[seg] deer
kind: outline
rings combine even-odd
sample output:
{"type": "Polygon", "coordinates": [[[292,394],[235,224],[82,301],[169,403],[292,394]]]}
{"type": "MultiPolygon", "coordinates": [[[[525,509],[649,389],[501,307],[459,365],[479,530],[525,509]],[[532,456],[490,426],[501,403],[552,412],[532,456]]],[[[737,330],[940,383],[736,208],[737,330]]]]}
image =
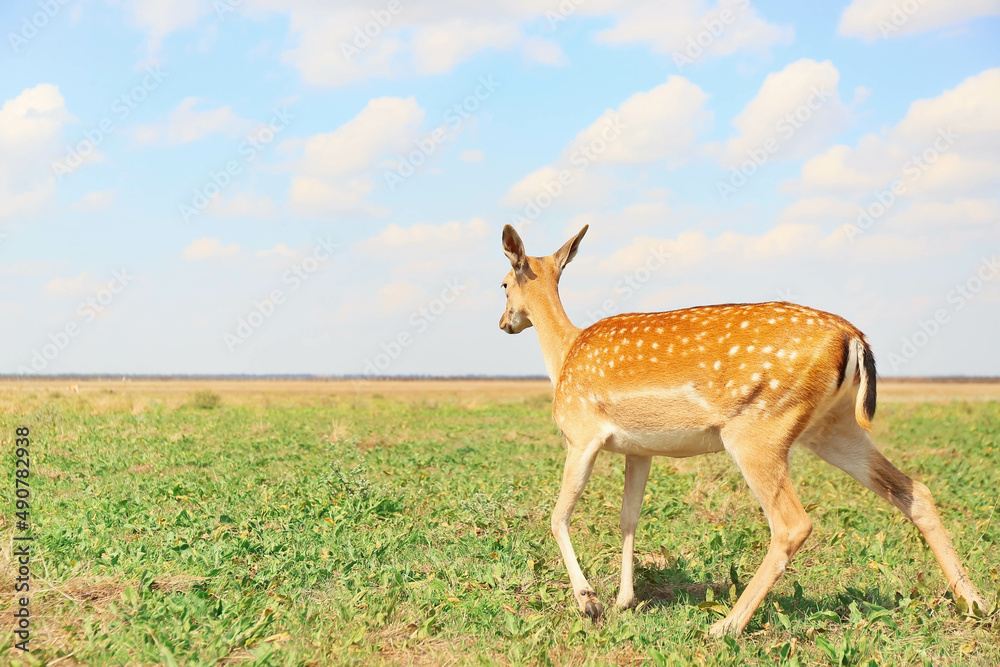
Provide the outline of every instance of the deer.
{"type": "Polygon", "coordinates": [[[566,442],[566,456],[560,490],[551,517],[551,528],[565,564],[579,611],[596,622],[605,609],[580,568],[569,534],[571,515],[589,480],[598,454],[603,451],[625,455],[624,486],[620,518],[622,540],[621,583],[615,605],[624,610],[637,604],[633,586],[634,539],[653,455],[680,458],[724,451],[734,460],[770,525],[770,543],[765,558],[726,616],[708,628],[711,636],[739,635],[813,529],[789,475],[789,451],[797,442],[895,506],[919,529],[934,555],[957,601],[964,600],[970,613],[985,615],[988,609],[958,559],[927,487],[898,470],[877,449],[869,432],[876,409],[876,363],[865,334],[840,316],[786,302],[710,305],[656,313],[629,313],[604,318],[582,330],[573,325],[562,306],[558,286],[563,271],[576,255],[589,224],[549,257],[528,256],[517,232],[509,223],[502,231],[502,248],[512,267],[502,282],[507,304],[498,326],[506,333],[517,334],[532,326],[536,330],[553,392],[553,418],[566,442]]]}

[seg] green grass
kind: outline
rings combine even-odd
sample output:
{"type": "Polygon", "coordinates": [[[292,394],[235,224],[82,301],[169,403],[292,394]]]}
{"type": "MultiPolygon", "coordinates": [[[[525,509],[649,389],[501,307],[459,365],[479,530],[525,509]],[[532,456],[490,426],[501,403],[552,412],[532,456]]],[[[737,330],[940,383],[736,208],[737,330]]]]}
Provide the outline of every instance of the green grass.
{"type": "MultiPolygon", "coordinates": [[[[12,452],[14,427],[32,427],[36,590],[32,657],[11,649],[10,594],[0,598],[0,662],[38,664],[71,654],[66,664],[371,664],[376,663],[649,664],[1000,665],[998,631],[959,618],[931,553],[912,526],[880,499],[803,450],[793,457],[793,478],[815,525],[812,536],[739,639],[713,640],[704,635],[763,559],[769,536],[761,511],[724,453],[677,462],[656,458],[637,536],[637,611],[615,612],[620,554],[618,519],[624,459],[604,453],[574,517],[573,538],[583,569],[610,611],[598,626],[580,617],[548,522],[561,474],[563,447],[545,401],[467,406],[445,401],[396,402],[376,397],[318,399],[303,406],[167,408],[153,399],[141,409],[101,412],[81,397],[51,396],[22,401],[22,411],[0,415],[4,452],[12,452]]],[[[880,407],[877,437],[888,458],[931,488],[961,558],[985,597],[995,601],[1000,579],[1000,517],[990,522],[1000,486],[1000,406],[996,403],[880,407]]],[[[5,540],[0,584],[12,590],[9,540],[5,540]]],[[[3,529],[10,535],[14,517],[7,501],[3,529]]]]}

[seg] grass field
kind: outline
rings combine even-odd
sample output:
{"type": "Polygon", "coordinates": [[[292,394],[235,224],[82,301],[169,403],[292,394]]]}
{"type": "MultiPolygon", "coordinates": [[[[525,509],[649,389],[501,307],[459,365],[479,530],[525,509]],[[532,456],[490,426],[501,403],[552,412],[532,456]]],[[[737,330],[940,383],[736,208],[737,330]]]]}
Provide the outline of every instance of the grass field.
{"type": "MultiPolygon", "coordinates": [[[[0,664],[118,665],[313,664],[657,664],[1000,665],[1000,636],[994,627],[957,616],[940,571],[916,529],[880,499],[803,450],[793,455],[793,478],[815,526],[811,537],[739,639],[709,640],[705,629],[726,612],[767,551],[768,532],[761,512],[725,453],[678,461],[655,459],[637,537],[637,610],[615,612],[620,550],[618,520],[624,459],[603,453],[574,518],[573,538],[582,566],[610,611],[596,626],[578,615],[549,523],[564,456],[545,385],[385,386],[296,389],[291,385],[168,384],[137,387],[95,382],[70,389],[63,383],[0,386],[0,432],[5,464],[13,471],[14,428],[31,427],[34,546],[31,656],[12,649],[12,482],[5,496],[0,578],[0,664]]],[[[1000,488],[1000,402],[982,400],[914,404],[905,401],[880,404],[874,435],[892,462],[931,487],[960,557],[983,594],[993,603],[1000,588],[1000,518],[993,515],[1000,488]]]]}

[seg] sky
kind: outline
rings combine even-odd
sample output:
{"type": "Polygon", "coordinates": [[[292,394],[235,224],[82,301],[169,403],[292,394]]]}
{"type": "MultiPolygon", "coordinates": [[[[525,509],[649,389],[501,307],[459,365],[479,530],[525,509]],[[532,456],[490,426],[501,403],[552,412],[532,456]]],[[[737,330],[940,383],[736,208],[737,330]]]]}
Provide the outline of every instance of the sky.
{"type": "Polygon", "coordinates": [[[506,302],[500,284],[510,266],[500,247],[502,227],[513,223],[531,255],[549,255],[587,223],[591,227],[559,287],[568,315],[581,328],[607,315],[721,303],[789,300],[842,315],[868,334],[884,376],[1000,375],[1000,0],[854,0],[850,2],[443,0],[40,0],[4,2],[0,13],[0,374],[91,374],[542,375],[546,371],[533,329],[511,337],[497,327],[506,302]]]}

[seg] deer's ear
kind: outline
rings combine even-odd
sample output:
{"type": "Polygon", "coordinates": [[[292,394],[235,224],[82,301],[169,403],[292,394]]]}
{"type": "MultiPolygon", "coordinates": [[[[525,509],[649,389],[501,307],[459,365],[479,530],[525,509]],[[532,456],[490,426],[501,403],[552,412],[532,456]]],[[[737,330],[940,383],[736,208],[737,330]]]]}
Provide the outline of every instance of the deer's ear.
{"type": "Polygon", "coordinates": [[[553,255],[557,266],[561,272],[564,268],[576,255],[581,241],[584,236],[589,229],[589,225],[585,225],[578,234],[571,239],[553,255]]]}
{"type": "Polygon", "coordinates": [[[503,228],[502,241],[502,248],[510,261],[512,266],[515,270],[519,270],[525,265],[526,257],[523,242],[513,227],[509,223],[503,228]]]}

